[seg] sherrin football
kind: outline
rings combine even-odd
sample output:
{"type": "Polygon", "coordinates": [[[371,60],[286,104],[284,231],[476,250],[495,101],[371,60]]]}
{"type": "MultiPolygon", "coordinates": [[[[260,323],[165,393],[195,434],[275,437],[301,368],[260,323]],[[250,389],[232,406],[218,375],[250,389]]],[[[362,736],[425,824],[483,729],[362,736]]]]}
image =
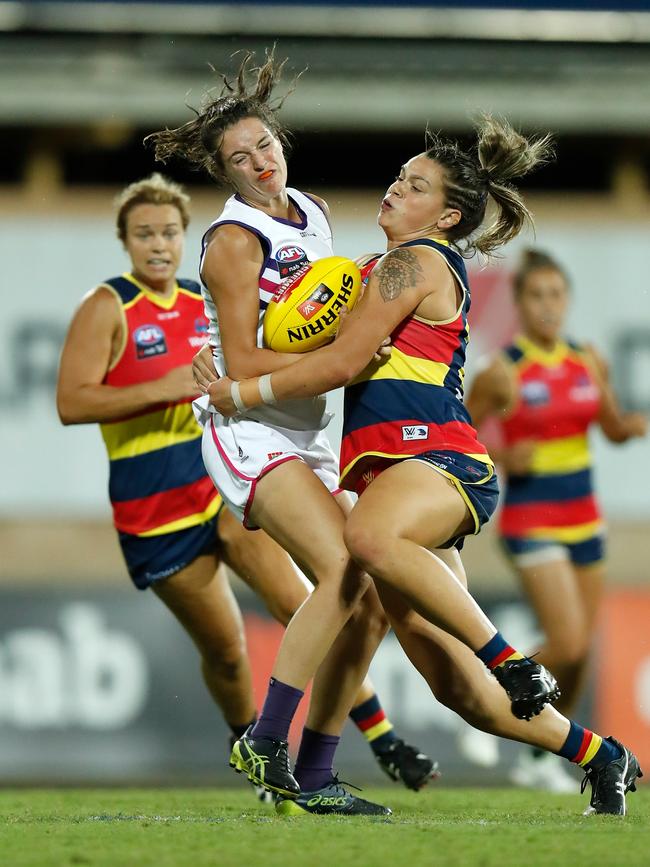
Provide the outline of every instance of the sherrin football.
{"type": "Polygon", "coordinates": [[[359,297],[361,288],[361,277],[359,269],[353,261],[344,257],[334,256],[307,263],[280,284],[265,313],[263,324],[264,343],[269,348],[278,352],[299,353],[315,349],[329,342],[337,332],[340,310],[344,306],[351,310],[359,297]]]}

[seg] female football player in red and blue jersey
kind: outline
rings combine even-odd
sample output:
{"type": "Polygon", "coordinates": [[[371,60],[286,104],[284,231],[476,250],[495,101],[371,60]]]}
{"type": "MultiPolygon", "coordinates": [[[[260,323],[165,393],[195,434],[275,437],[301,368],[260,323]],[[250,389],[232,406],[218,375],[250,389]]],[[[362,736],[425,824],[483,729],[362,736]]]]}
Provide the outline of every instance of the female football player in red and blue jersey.
{"type": "MultiPolygon", "coordinates": [[[[458,550],[465,535],[476,533],[493,512],[498,495],[492,462],[478,438],[461,399],[470,296],[463,259],[455,245],[465,240],[465,252],[475,249],[489,254],[518,233],[529,213],[510,181],[537,166],[549,154],[548,140],[527,141],[506,124],[487,117],[480,125],[476,152],[465,152],[455,143],[434,137],[427,150],[406,162],[383,200],[378,221],[388,238],[388,253],[369,262],[366,293],[344,323],[337,341],[274,373],[260,385],[259,377],[239,382],[238,398],[247,408],[274,400],[310,396],[346,384],[341,470],[343,484],[360,495],[346,523],[345,540],[352,557],[372,575],[400,640],[437,695],[480,727],[556,752],[584,766],[592,785],[591,811],[625,813],[625,794],[641,771],[635,758],[624,746],[582,728],[544,705],[556,696],[554,680],[541,665],[522,657],[507,644],[468,593],[458,550]],[[373,351],[390,334],[394,351],[384,363],[373,362],[373,351]],[[497,207],[496,221],[472,240],[484,219],[489,196],[497,207]],[[527,719],[539,712],[537,720],[513,724],[514,715],[527,719]],[[496,680],[485,678],[480,662],[494,673],[496,680]],[[497,679],[506,690],[500,696],[494,692],[497,679]]],[[[227,379],[208,386],[213,404],[228,416],[237,411],[227,379]]]]}
{"type": "MultiPolygon", "coordinates": [[[[606,364],[593,347],[574,343],[562,337],[569,298],[569,282],[563,267],[547,253],[528,249],[515,273],[513,287],[521,330],[510,345],[495,356],[490,365],[477,376],[467,397],[467,407],[477,427],[490,415],[499,419],[503,444],[491,452],[507,477],[499,523],[500,537],[534,609],[546,640],[537,658],[555,672],[563,694],[557,705],[566,713],[574,712],[588,656],[603,585],[604,525],[593,487],[591,453],[587,432],[597,424],[610,442],[621,443],[647,433],[647,419],[639,413],[622,413],[609,383],[606,364]]],[[[550,755],[522,753],[513,778],[521,784],[555,786],[559,778],[550,755]]]]}

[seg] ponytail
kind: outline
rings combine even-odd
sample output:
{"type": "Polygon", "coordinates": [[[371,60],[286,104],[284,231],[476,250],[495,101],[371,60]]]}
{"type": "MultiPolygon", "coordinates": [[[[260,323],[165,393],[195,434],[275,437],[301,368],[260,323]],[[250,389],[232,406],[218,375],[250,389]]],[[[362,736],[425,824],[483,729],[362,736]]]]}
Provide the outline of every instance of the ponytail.
{"type": "Polygon", "coordinates": [[[462,248],[463,255],[470,256],[478,251],[488,256],[519,233],[526,221],[532,222],[531,214],[510,180],[522,177],[552,158],[553,150],[550,134],[529,140],[519,133],[506,121],[483,115],[476,126],[477,144],[472,152],[464,151],[458,143],[428,134],[426,155],[442,167],[447,207],[459,210],[462,218],[446,235],[451,242],[466,241],[462,248]],[[496,204],[496,217],[492,224],[474,238],[469,238],[483,222],[489,198],[496,204]]]}

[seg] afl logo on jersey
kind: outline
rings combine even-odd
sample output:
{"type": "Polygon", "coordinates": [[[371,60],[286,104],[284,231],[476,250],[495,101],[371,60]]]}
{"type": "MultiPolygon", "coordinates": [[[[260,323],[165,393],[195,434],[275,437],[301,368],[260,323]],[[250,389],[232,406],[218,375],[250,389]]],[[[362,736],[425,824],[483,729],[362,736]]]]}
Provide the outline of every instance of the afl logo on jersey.
{"type": "Polygon", "coordinates": [[[275,256],[278,267],[280,278],[283,279],[295,273],[307,260],[307,255],[303,249],[298,246],[292,245],[286,245],[278,249],[275,256]]]}
{"type": "Polygon", "coordinates": [[[523,402],[530,406],[540,406],[548,404],[550,400],[550,391],[548,386],[545,382],[541,381],[530,380],[522,384],[521,389],[521,398],[523,402]]]}
{"type": "Polygon", "coordinates": [[[136,348],[136,354],[138,359],[142,359],[167,353],[167,348],[165,334],[163,330],[160,326],[153,324],[147,324],[138,327],[134,332],[133,337],[136,348]]]}
{"type": "Polygon", "coordinates": [[[194,326],[196,334],[204,335],[208,333],[208,320],[204,317],[199,317],[195,319],[194,326]]]}

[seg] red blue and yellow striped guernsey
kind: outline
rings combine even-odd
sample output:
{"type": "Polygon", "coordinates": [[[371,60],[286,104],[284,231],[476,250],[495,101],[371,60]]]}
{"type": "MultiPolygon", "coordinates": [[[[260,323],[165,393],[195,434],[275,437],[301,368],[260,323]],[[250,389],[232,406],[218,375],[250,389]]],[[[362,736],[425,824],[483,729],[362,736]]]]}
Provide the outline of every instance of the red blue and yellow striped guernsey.
{"type": "MultiPolygon", "coordinates": [[[[461,453],[487,465],[492,465],[486,449],[479,441],[463,401],[464,368],[469,332],[467,317],[471,302],[464,260],[444,241],[419,239],[400,246],[426,245],[443,257],[458,283],[463,296],[456,313],[449,320],[433,322],[413,314],[402,321],[392,334],[392,352],[389,358],[379,363],[372,362],[346,389],[341,454],[341,486],[359,493],[364,489],[364,472],[370,481],[372,474],[367,472],[372,467],[433,450],[461,453]]],[[[380,254],[362,268],[362,277],[366,280],[379,259],[380,254]]]]}
{"type": "Polygon", "coordinates": [[[500,531],[503,536],[512,539],[546,540],[569,545],[580,543],[603,531],[603,524],[592,481],[592,459],[587,436],[589,425],[597,419],[600,406],[600,395],[585,352],[575,343],[559,342],[552,351],[545,351],[524,336],[519,336],[504,352],[517,383],[517,402],[502,423],[505,445],[512,445],[522,440],[535,440],[530,470],[526,475],[509,477],[500,518],[500,531]]]}
{"type": "MultiPolygon", "coordinates": [[[[190,398],[161,405],[116,421],[100,424],[110,463],[109,491],[115,527],[121,532],[144,537],[160,535],[186,529],[206,522],[217,513],[222,501],[204,467],[201,451],[201,430],[194,417],[190,398]]],[[[119,355],[104,379],[104,384],[122,387],[157,379],[176,367],[190,363],[194,354],[207,340],[207,320],[204,315],[199,283],[188,280],[179,280],[171,297],[163,299],[128,273],[101,284],[113,292],[119,302],[123,316],[123,340],[119,355]]]]}

